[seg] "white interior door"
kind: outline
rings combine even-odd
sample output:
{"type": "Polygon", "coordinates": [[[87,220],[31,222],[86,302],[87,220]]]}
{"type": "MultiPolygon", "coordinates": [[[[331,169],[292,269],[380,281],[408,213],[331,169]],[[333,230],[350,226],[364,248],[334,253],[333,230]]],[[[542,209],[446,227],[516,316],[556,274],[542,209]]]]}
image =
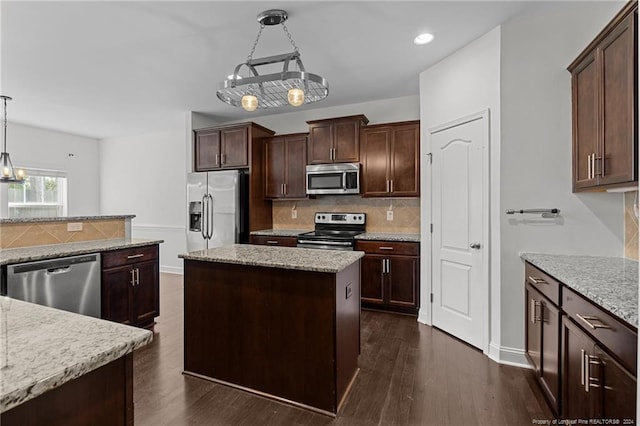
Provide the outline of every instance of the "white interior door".
{"type": "Polygon", "coordinates": [[[432,245],[432,321],[433,325],[481,349],[485,350],[485,331],[487,327],[488,282],[485,258],[488,254],[485,220],[488,216],[485,199],[488,182],[488,157],[486,150],[488,135],[488,112],[431,130],[432,170],[432,220],[433,224],[432,245]]]}

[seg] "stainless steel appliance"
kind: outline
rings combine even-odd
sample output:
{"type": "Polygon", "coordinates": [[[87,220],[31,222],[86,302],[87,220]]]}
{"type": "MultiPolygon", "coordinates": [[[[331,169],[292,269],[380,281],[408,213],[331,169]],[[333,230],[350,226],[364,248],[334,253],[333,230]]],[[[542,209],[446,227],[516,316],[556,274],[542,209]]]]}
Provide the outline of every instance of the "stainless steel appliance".
{"type": "Polygon", "coordinates": [[[366,227],[366,213],[344,213],[316,212],[314,218],[315,230],[310,232],[298,235],[297,242],[297,247],[336,250],[353,251],[355,244],[355,236],[364,232],[366,227]]]}
{"type": "Polygon", "coordinates": [[[321,195],[332,194],[336,195],[349,194],[360,194],[360,167],[359,163],[338,163],[334,164],[306,165],[306,193],[312,195],[321,195]]]}
{"type": "Polygon", "coordinates": [[[101,317],[100,253],[84,255],[11,265],[7,266],[7,296],[17,299],[98,318],[101,317]]]}
{"type": "Polygon", "coordinates": [[[194,251],[241,242],[248,242],[248,216],[247,212],[248,200],[248,175],[242,171],[234,170],[224,171],[194,173],[188,174],[187,183],[188,210],[187,237],[187,251],[194,251]]]}

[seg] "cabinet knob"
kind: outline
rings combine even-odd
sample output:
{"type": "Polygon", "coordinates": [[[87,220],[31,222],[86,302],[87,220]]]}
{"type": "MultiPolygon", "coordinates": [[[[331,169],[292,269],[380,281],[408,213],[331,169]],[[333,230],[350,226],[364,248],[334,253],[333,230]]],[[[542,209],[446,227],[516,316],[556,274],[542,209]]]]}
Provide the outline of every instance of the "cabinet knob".
{"type": "Polygon", "coordinates": [[[473,242],[475,243],[471,243],[470,246],[471,249],[476,249],[476,250],[481,248],[481,244],[477,242],[473,242]]]}

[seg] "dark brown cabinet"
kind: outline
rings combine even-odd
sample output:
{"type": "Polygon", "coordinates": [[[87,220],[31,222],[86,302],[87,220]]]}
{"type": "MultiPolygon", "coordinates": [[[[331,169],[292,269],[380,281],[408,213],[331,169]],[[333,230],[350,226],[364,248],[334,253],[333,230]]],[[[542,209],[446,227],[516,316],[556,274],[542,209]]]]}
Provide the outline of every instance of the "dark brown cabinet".
{"type": "Polygon", "coordinates": [[[307,134],[292,134],[273,137],[265,140],[265,197],[273,199],[288,198],[306,198],[305,171],[307,152],[307,134]]]}
{"type": "Polygon", "coordinates": [[[368,126],[362,130],[361,158],[362,162],[362,196],[367,197],[416,197],[420,196],[419,183],[420,179],[419,150],[420,141],[419,134],[419,121],[406,122],[368,126]]]}
{"type": "Polygon", "coordinates": [[[194,153],[195,163],[194,167],[195,171],[207,171],[219,169],[225,169],[244,168],[249,166],[249,130],[247,125],[242,125],[233,127],[214,129],[208,129],[196,132],[194,153]]]}
{"type": "Polygon", "coordinates": [[[158,245],[112,251],[102,254],[102,318],[113,321],[141,327],[153,327],[155,317],[159,315],[159,278],[158,245]]]}
{"type": "Polygon", "coordinates": [[[354,249],[366,252],[361,262],[361,291],[362,307],[413,314],[417,314],[419,306],[419,276],[420,272],[419,257],[419,243],[406,242],[367,241],[358,240],[354,249]]]}
{"type": "Polygon", "coordinates": [[[368,119],[363,115],[353,116],[311,121],[307,121],[309,128],[308,153],[308,164],[315,164],[349,162],[360,162],[360,137],[361,127],[367,125],[368,119]]]}
{"type": "Polygon", "coordinates": [[[568,68],[572,76],[573,184],[574,192],[588,190],[601,190],[614,187],[625,186],[637,182],[637,64],[637,1],[632,1],[622,10],[568,68]]]}
{"type": "Polygon", "coordinates": [[[297,247],[297,237],[277,236],[251,235],[250,238],[250,244],[265,245],[279,246],[290,247],[297,247]]]}

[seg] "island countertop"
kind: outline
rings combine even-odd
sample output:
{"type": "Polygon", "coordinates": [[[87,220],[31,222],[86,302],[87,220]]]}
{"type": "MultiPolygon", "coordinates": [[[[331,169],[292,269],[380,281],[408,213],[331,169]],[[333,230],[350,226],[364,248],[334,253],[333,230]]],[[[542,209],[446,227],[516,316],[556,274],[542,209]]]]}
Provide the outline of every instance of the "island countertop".
{"type": "Polygon", "coordinates": [[[635,327],[638,327],[638,261],[617,257],[545,254],[537,253],[520,253],[521,258],[531,263],[569,287],[635,327]]]}
{"type": "Polygon", "coordinates": [[[320,272],[338,273],[364,256],[364,252],[356,251],[345,251],[310,249],[290,247],[280,247],[239,244],[186,253],[178,256],[186,260],[190,260],[247,265],[320,272]]]}
{"type": "Polygon", "coordinates": [[[63,257],[94,253],[129,248],[139,247],[163,243],[163,240],[132,239],[130,238],[118,238],[114,239],[110,239],[48,245],[36,246],[32,246],[0,250],[0,265],[14,264],[63,257]]]}
{"type": "Polygon", "coordinates": [[[113,361],[149,343],[153,339],[150,331],[38,305],[0,296],[0,316],[2,323],[0,338],[2,351],[0,364],[8,363],[8,368],[1,369],[0,392],[0,412],[6,411],[113,361]],[[9,350],[5,361],[5,349],[9,350]]]}
{"type": "Polygon", "coordinates": [[[26,223],[37,222],[67,222],[78,221],[97,220],[132,219],[136,217],[135,215],[100,215],[98,216],[63,216],[51,217],[29,218],[8,218],[0,219],[0,224],[26,223]]]}

